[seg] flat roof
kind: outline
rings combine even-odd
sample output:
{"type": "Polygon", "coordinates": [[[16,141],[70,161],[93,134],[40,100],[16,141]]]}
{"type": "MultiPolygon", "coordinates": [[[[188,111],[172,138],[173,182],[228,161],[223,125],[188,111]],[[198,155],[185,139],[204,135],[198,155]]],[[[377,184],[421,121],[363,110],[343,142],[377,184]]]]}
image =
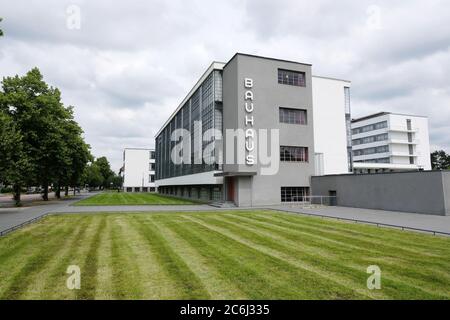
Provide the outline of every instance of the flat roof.
{"type": "Polygon", "coordinates": [[[127,147],[123,149],[126,150],[142,150],[153,151],[156,149],[154,148],[143,148],[131,147],[127,147]]]}
{"type": "Polygon", "coordinates": [[[295,61],[282,59],[275,58],[263,56],[261,56],[253,54],[249,54],[237,52],[232,57],[224,66],[224,67],[230,63],[235,57],[239,55],[244,56],[256,58],[266,59],[268,60],[284,62],[297,64],[301,65],[312,66],[312,64],[307,63],[303,63],[295,61]]]}
{"type": "Polygon", "coordinates": [[[210,65],[195,84],[194,86],[188,93],[182,101],[169,117],[158,131],[154,137],[156,138],[169,123],[177,113],[182,107],[191,97],[200,86],[210,73],[214,71],[215,70],[222,70],[226,63],[214,61],[210,65]]]}
{"type": "Polygon", "coordinates": [[[324,76],[312,75],[312,77],[317,78],[332,80],[346,82],[351,83],[351,81],[349,80],[342,79],[331,77],[324,76]]]}
{"type": "Polygon", "coordinates": [[[408,114],[398,113],[392,112],[388,112],[382,111],[384,112],[380,112],[357,118],[351,120],[352,123],[361,121],[386,115],[390,114],[394,115],[398,115],[416,117],[420,117],[427,118],[427,116],[418,115],[408,114]]]}

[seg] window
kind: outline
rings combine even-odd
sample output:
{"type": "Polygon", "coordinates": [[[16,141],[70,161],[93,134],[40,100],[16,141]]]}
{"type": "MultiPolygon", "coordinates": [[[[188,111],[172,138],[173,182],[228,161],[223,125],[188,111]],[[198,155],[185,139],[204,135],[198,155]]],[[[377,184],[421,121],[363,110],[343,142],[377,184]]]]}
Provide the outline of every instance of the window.
{"type": "Polygon", "coordinates": [[[306,125],[307,123],[306,110],[300,109],[286,108],[280,107],[279,110],[279,120],[281,123],[298,124],[306,125]]]}
{"type": "Polygon", "coordinates": [[[309,187],[281,187],[281,202],[291,202],[306,201],[310,199],[308,199],[309,193],[309,187]]]}
{"type": "Polygon", "coordinates": [[[308,148],[306,147],[283,146],[282,146],[280,146],[280,161],[297,162],[308,162],[308,148]]]}
{"type": "Polygon", "coordinates": [[[150,159],[155,159],[155,152],[154,151],[150,151],[150,159]]]}
{"type": "Polygon", "coordinates": [[[304,72],[292,71],[280,69],[278,69],[278,84],[282,84],[305,87],[305,74],[304,72]]]}
{"type": "Polygon", "coordinates": [[[149,182],[152,183],[155,181],[154,176],[155,175],[149,175],[149,182]]]}
{"type": "Polygon", "coordinates": [[[149,169],[150,171],[154,171],[155,169],[155,163],[150,163],[149,165],[149,169]]]}

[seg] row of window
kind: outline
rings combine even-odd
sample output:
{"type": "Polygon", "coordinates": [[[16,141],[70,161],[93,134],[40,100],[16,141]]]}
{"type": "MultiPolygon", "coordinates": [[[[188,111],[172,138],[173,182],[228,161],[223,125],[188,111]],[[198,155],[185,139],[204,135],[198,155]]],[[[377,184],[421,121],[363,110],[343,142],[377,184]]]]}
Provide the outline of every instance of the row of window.
{"type": "Polygon", "coordinates": [[[354,156],[370,155],[371,154],[382,153],[389,152],[389,146],[387,145],[382,145],[384,146],[372,147],[358,150],[354,150],[353,153],[354,156]]]}
{"type": "Polygon", "coordinates": [[[380,134],[376,135],[352,140],[352,145],[357,145],[370,143],[375,142],[388,140],[388,134],[386,133],[382,133],[384,134],[380,134]]]}
{"type": "Polygon", "coordinates": [[[379,158],[366,160],[362,160],[354,161],[356,163],[390,163],[390,159],[389,157],[385,157],[383,158],[379,158]]]}
{"type": "Polygon", "coordinates": [[[372,124],[352,129],[352,134],[357,134],[371,131],[376,130],[377,130],[388,127],[387,126],[387,121],[384,121],[372,124]]]}
{"type": "Polygon", "coordinates": [[[159,193],[164,194],[187,198],[196,199],[209,200],[218,201],[223,199],[223,195],[222,186],[216,185],[218,186],[166,186],[158,188],[159,193]]]}
{"type": "Polygon", "coordinates": [[[156,188],[154,187],[126,187],[126,192],[155,192],[156,190],[156,188]]]}

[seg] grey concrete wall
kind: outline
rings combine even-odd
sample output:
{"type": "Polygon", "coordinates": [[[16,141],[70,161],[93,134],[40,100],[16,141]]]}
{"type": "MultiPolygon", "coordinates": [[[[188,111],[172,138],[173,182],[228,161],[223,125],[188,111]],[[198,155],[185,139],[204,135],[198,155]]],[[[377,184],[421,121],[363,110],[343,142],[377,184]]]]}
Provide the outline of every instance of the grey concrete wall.
{"type": "MultiPolygon", "coordinates": [[[[281,202],[280,190],[282,186],[310,186],[309,178],[314,172],[314,145],[312,99],[312,89],[311,66],[309,65],[237,54],[225,67],[223,73],[223,129],[229,129],[245,128],[244,94],[246,89],[244,85],[244,78],[252,78],[255,84],[251,90],[254,94],[254,129],[279,129],[280,137],[280,145],[293,146],[304,146],[309,148],[309,163],[280,163],[278,174],[267,176],[260,175],[260,167],[258,163],[252,166],[244,165],[224,165],[224,172],[258,172],[250,181],[251,187],[251,201],[253,205],[276,204],[281,202]],[[307,125],[285,124],[279,122],[279,107],[286,107],[303,109],[307,110],[307,125]],[[278,84],[278,69],[284,69],[305,72],[306,86],[302,87],[278,84]]],[[[239,203],[249,203],[246,200],[239,203]]],[[[240,199],[245,196],[241,194],[240,199]]]]}
{"type": "Polygon", "coordinates": [[[331,189],[337,192],[337,205],[343,206],[420,213],[438,215],[450,215],[449,209],[450,199],[450,172],[429,171],[409,172],[370,174],[360,174],[317,176],[311,178],[312,195],[316,195],[328,196],[331,189]]]}

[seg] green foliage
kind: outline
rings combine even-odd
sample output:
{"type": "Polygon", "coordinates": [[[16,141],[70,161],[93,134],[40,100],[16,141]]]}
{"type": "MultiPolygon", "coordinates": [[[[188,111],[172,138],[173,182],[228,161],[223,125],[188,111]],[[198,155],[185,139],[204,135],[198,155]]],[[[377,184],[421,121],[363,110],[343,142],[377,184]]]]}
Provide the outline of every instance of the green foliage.
{"type": "Polygon", "coordinates": [[[44,199],[47,200],[48,186],[54,184],[59,187],[78,184],[87,162],[92,158],[89,151],[89,147],[82,137],[82,130],[74,119],[72,107],[65,107],[61,100],[61,94],[59,90],[46,84],[38,68],[34,68],[22,77],[17,76],[4,78],[2,84],[2,91],[0,91],[0,112],[2,112],[2,134],[9,137],[2,140],[2,146],[5,150],[0,156],[0,161],[4,169],[3,179],[13,185],[17,186],[16,195],[20,198],[20,186],[39,185],[44,187],[44,199]]]}
{"type": "Polygon", "coordinates": [[[97,188],[102,186],[104,182],[104,179],[101,173],[101,171],[98,165],[95,162],[90,164],[85,168],[82,179],[82,180],[86,186],[87,185],[91,188],[97,188]]]}
{"type": "Polygon", "coordinates": [[[443,150],[437,150],[431,153],[431,161],[432,169],[435,170],[444,170],[449,169],[450,171],[450,155],[448,154],[443,150]]]}
{"type": "Polygon", "coordinates": [[[95,162],[98,167],[103,178],[103,187],[105,188],[109,188],[110,186],[110,179],[114,174],[114,173],[111,169],[109,162],[105,156],[97,158],[95,162]]]}

